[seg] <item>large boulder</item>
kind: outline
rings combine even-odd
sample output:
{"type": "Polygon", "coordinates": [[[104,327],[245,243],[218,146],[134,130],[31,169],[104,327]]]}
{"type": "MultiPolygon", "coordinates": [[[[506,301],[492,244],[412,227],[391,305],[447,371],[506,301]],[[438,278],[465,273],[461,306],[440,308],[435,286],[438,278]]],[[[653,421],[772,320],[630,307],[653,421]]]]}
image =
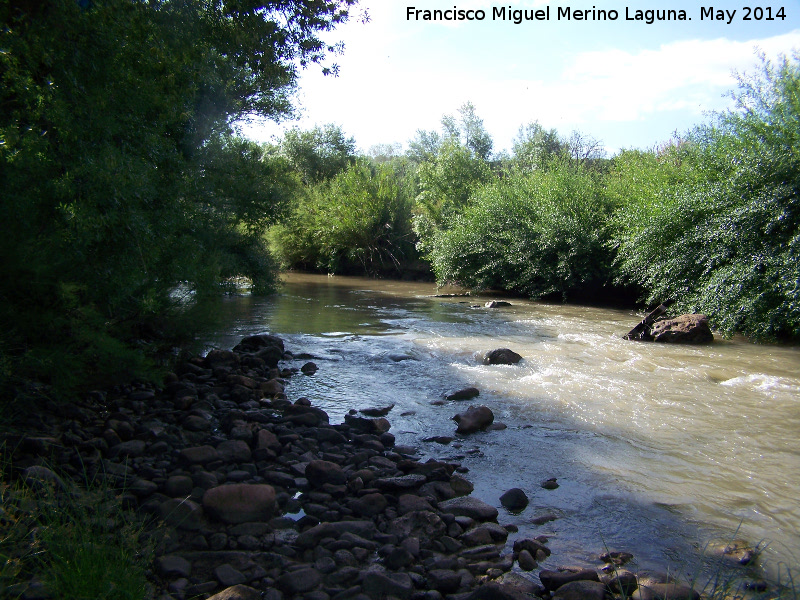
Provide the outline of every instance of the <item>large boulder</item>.
{"type": "Polygon", "coordinates": [[[493,423],[494,419],[493,411],[485,406],[471,406],[467,411],[457,414],[453,418],[458,425],[457,429],[457,433],[468,434],[484,429],[493,423]]]}
{"type": "Polygon", "coordinates": [[[522,358],[522,356],[512,350],[505,348],[499,348],[486,353],[483,359],[483,363],[487,365],[504,364],[517,364],[522,358]]]}
{"type": "Polygon", "coordinates": [[[672,319],[665,319],[657,321],[653,324],[650,333],[654,341],[665,343],[681,343],[700,344],[712,342],[714,338],[709,326],[707,316],[702,314],[684,314],[672,319]]]}
{"type": "Polygon", "coordinates": [[[233,348],[233,352],[252,354],[261,359],[270,367],[276,367],[279,361],[283,357],[284,351],[284,344],[281,338],[274,336],[264,334],[250,336],[245,338],[233,348]]]}

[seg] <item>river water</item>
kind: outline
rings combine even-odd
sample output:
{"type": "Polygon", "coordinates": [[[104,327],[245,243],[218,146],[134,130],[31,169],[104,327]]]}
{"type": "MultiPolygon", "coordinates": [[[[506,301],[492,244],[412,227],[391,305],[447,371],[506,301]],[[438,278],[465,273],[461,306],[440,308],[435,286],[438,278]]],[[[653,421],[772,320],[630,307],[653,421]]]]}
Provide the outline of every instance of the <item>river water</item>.
{"type": "Polygon", "coordinates": [[[475,496],[501,509],[500,522],[517,524],[522,532],[548,536],[553,555],[545,566],[575,565],[598,566],[597,554],[609,550],[625,550],[635,554],[634,568],[678,571],[693,578],[709,543],[742,538],[763,548],[760,564],[771,578],[800,564],[800,348],[751,344],[741,339],[718,340],[707,346],[674,346],[622,341],[621,337],[643,317],[634,311],[511,300],[512,307],[484,309],[485,297],[435,297],[435,285],[354,278],[288,274],[279,293],[271,297],[232,296],[214,307],[220,324],[204,338],[210,347],[231,348],[244,335],[267,332],[284,337],[288,351],[309,353],[321,369],[313,376],[295,376],[286,390],[291,400],[306,395],[338,424],[350,409],[396,405],[388,415],[398,444],[417,446],[422,457],[454,460],[468,468],[475,496]],[[488,406],[507,428],[458,438],[448,445],[421,441],[430,436],[455,436],[454,415],[477,403],[488,406]],[[525,357],[517,366],[483,366],[481,354],[498,347],[508,347],[525,357]],[[499,496],[510,487],[522,487],[531,502],[521,514],[511,514],[500,506],[499,496]],[[443,401],[443,395],[467,386],[480,388],[480,396],[469,402],[443,401]],[[545,491],[539,483],[556,476],[559,488],[545,491]],[[546,516],[557,517],[537,526],[532,521],[546,516]]]}

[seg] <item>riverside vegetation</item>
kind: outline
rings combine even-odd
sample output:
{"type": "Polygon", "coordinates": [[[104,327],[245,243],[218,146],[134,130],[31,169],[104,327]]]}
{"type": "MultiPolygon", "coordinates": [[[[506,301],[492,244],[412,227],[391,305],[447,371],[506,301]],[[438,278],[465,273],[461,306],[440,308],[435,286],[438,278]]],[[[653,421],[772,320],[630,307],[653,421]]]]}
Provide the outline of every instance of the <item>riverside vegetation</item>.
{"type": "MultiPolygon", "coordinates": [[[[650,151],[628,150],[607,159],[599,142],[577,132],[565,137],[534,122],[521,129],[510,154],[493,152],[493,143],[471,103],[442,120],[442,131],[419,131],[404,153],[397,145],[378,146],[359,156],[353,139],[334,125],[289,131],[279,144],[262,146],[236,136],[234,122],[255,113],[277,119],[290,116],[298,67],[314,67],[336,74],[329,58],[342,48],[324,43],[319,36],[350,17],[357,0],[300,3],[221,2],[104,0],[58,0],[46,3],[0,0],[0,219],[6,225],[0,243],[0,375],[4,428],[13,428],[9,413],[29,414],[32,398],[52,402],[81,430],[78,392],[135,381],[158,381],[175,358],[174,348],[190,340],[198,297],[230,290],[235,277],[247,277],[255,293],[272,290],[280,267],[415,277],[433,274],[439,282],[504,289],[534,297],[671,299],[684,311],[705,311],[725,334],[742,333],[756,339],[796,341],[800,336],[798,199],[800,91],[800,55],[764,63],[760,74],[741,78],[734,109],[650,151]]],[[[132,522],[121,540],[98,525],[118,518],[117,509],[103,502],[116,491],[96,488],[97,502],[85,521],[43,521],[27,529],[34,502],[52,516],[54,504],[2,483],[4,531],[33,533],[31,555],[59,561],[54,541],[44,555],[36,548],[49,532],[89,531],[131,557],[139,526],[132,522]]],[[[108,439],[69,431],[55,448],[93,442],[102,459],[108,439]]],[[[134,404],[114,417],[160,410],[151,384],[134,404]]],[[[131,584],[116,583],[109,597],[134,597],[142,581],[131,571],[131,584]]],[[[119,481],[128,482],[127,468],[110,465],[119,481]]],[[[278,440],[290,450],[298,438],[278,440]]]]}

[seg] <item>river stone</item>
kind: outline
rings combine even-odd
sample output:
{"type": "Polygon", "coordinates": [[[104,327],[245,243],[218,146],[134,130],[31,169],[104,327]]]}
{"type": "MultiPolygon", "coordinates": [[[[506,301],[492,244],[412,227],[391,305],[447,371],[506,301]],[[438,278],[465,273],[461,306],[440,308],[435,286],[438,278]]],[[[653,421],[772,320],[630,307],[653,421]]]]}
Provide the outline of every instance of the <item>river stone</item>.
{"type": "Polygon", "coordinates": [[[522,510],[528,505],[529,499],[523,490],[519,488],[512,488],[500,496],[500,503],[506,508],[513,511],[522,510]]]}
{"type": "Polygon", "coordinates": [[[448,594],[457,592],[461,584],[461,575],[453,570],[443,569],[433,569],[427,572],[427,578],[429,587],[434,589],[444,594],[448,594]]]}
{"type": "Polygon", "coordinates": [[[467,411],[457,414],[453,418],[458,425],[457,429],[457,433],[466,434],[473,433],[488,427],[493,422],[494,418],[493,412],[487,406],[471,406],[467,411]]]}
{"type": "Polygon", "coordinates": [[[266,521],[272,517],[276,506],[276,495],[273,487],[265,484],[240,484],[223,485],[207,490],[203,497],[203,506],[210,515],[214,516],[227,523],[233,524],[254,521],[266,521]]]}
{"type": "Polygon", "coordinates": [[[302,568],[297,570],[285,573],[277,580],[278,587],[285,592],[291,594],[300,594],[308,592],[316,588],[322,582],[322,576],[320,572],[313,568],[302,568]]]}
{"type": "Polygon", "coordinates": [[[205,368],[210,369],[221,367],[230,367],[234,368],[238,366],[240,359],[239,355],[235,352],[224,350],[213,350],[208,353],[203,362],[205,368]]]}
{"type": "Polygon", "coordinates": [[[556,590],[552,596],[553,600],[604,600],[611,597],[608,593],[604,584],[593,581],[580,580],[570,582],[563,585],[556,590]]]}
{"type": "Polygon", "coordinates": [[[646,585],[642,585],[633,593],[632,598],[635,600],[700,600],[700,594],[696,591],[689,587],[675,583],[649,583],[646,585]]]}
{"type": "Polygon", "coordinates": [[[366,494],[358,498],[354,499],[348,504],[348,508],[358,515],[372,517],[383,512],[386,508],[388,504],[386,497],[380,493],[376,492],[366,494]]]}
{"type": "Polygon", "coordinates": [[[522,358],[522,356],[511,350],[506,348],[499,348],[486,353],[483,359],[483,363],[487,365],[504,364],[517,364],[522,358]]]}
{"type": "Polygon", "coordinates": [[[179,455],[181,460],[191,465],[196,464],[204,465],[221,459],[219,453],[214,447],[207,445],[203,446],[191,447],[182,449],[179,455]]]}
{"type": "Polygon", "coordinates": [[[320,487],[326,484],[341,485],[347,483],[347,476],[341,467],[337,464],[329,461],[321,460],[313,460],[306,465],[305,472],[305,476],[309,483],[313,487],[320,487]]]}
{"type": "Polygon", "coordinates": [[[480,393],[477,387],[468,387],[451,393],[445,396],[445,400],[451,400],[455,401],[464,400],[468,400],[473,398],[479,396],[480,393]]]}
{"type": "Polygon", "coordinates": [[[188,499],[168,499],[159,505],[158,510],[159,517],[168,524],[183,530],[192,531],[198,530],[204,528],[206,524],[203,515],[203,509],[196,503],[188,499]]]}
{"type": "Polygon", "coordinates": [[[373,600],[380,600],[389,596],[392,596],[401,600],[406,600],[411,597],[414,587],[413,583],[410,577],[407,573],[385,573],[377,571],[367,571],[362,584],[363,592],[373,600]]]}
{"type": "Polygon", "coordinates": [[[398,499],[397,508],[398,514],[402,516],[411,512],[420,511],[432,511],[433,508],[428,500],[422,497],[412,494],[403,494],[398,499]]]}
{"type": "Polygon", "coordinates": [[[491,583],[487,583],[479,586],[467,596],[467,600],[530,600],[530,596],[522,589],[514,585],[491,583]]]}
{"type": "MultiPolygon", "coordinates": [[[[567,583],[578,581],[588,581],[599,582],[599,575],[594,569],[572,569],[566,568],[558,571],[547,570],[543,570],[539,573],[539,577],[542,584],[548,591],[553,591],[557,590],[567,583]]],[[[517,545],[515,541],[515,551],[517,551],[517,545]]]]}
{"type": "Polygon", "coordinates": [[[164,485],[164,494],[172,498],[185,497],[191,494],[194,484],[191,477],[184,475],[173,475],[168,478],[164,485]]]}
{"type": "Polygon", "coordinates": [[[504,301],[493,300],[485,303],[485,308],[493,308],[508,307],[513,305],[510,302],[504,301]]]}
{"type": "Polygon", "coordinates": [[[52,486],[61,491],[68,489],[65,483],[55,472],[43,466],[34,465],[24,469],[22,473],[22,478],[25,484],[33,489],[40,490],[48,486],[52,486]]]}
{"type": "Polygon", "coordinates": [[[122,457],[131,458],[141,457],[145,452],[147,444],[144,440],[133,439],[128,441],[122,442],[110,449],[109,456],[112,458],[118,458],[122,457]]]}
{"type": "Polygon", "coordinates": [[[190,562],[181,556],[173,555],[159,556],[155,561],[155,566],[158,573],[164,577],[190,577],[192,570],[192,566],[190,562]]]}
{"type": "Polygon", "coordinates": [[[261,600],[262,596],[262,592],[253,588],[243,585],[235,585],[224,590],[208,598],[208,600],[261,600]]]}
{"type": "Polygon", "coordinates": [[[284,386],[279,380],[275,379],[271,379],[267,381],[260,384],[260,388],[261,392],[267,396],[275,396],[284,392],[284,386]]]}
{"type": "Polygon", "coordinates": [[[219,443],[216,447],[221,459],[227,463],[242,463],[247,462],[251,459],[252,455],[250,448],[246,442],[242,440],[226,440],[219,443]]]}
{"type": "Polygon", "coordinates": [[[382,417],[376,418],[366,418],[347,414],[344,418],[345,423],[350,426],[352,430],[362,433],[379,435],[390,430],[390,424],[388,420],[382,417]]]}
{"type": "Polygon", "coordinates": [[[622,594],[626,597],[630,597],[635,592],[638,587],[638,577],[633,573],[627,570],[614,568],[613,572],[601,577],[601,581],[606,584],[610,591],[615,594],[622,594]]]}
{"type": "Polygon", "coordinates": [[[702,314],[685,314],[672,319],[657,320],[653,325],[650,332],[655,342],[701,344],[713,342],[713,335],[710,329],[707,316],[702,314]]]}
{"type": "Polygon", "coordinates": [[[226,563],[218,566],[214,568],[213,573],[216,580],[223,586],[228,587],[244,583],[247,579],[241,572],[237,570],[231,565],[226,563]]]}
{"type": "Polygon", "coordinates": [[[443,520],[435,513],[430,511],[418,511],[406,514],[390,521],[387,531],[390,535],[395,535],[402,539],[409,537],[417,537],[421,539],[434,539],[446,534],[447,527],[443,520]]]}
{"type": "Polygon", "coordinates": [[[529,551],[524,549],[519,552],[517,559],[520,568],[525,571],[531,571],[537,567],[538,565],[536,561],[529,551]]]}
{"type": "Polygon", "coordinates": [[[495,520],[499,514],[496,508],[476,498],[468,496],[450,499],[439,503],[439,507],[440,511],[458,516],[465,516],[480,521],[486,521],[495,520]]]}
{"type": "Polygon", "coordinates": [[[735,540],[728,543],[714,543],[709,546],[710,553],[723,559],[743,565],[747,565],[751,563],[756,556],[756,549],[746,541],[741,539],[735,540]]]}

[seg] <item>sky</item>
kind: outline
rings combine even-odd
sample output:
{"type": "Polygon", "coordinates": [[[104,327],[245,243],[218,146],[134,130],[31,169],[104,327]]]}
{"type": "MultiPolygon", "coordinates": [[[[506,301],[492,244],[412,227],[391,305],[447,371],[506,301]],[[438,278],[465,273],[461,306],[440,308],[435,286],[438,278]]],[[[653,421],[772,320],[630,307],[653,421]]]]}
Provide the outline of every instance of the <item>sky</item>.
{"type": "Polygon", "coordinates": [[[418,130],[441,130],[441,116],[456,115],[463,104],[471,102],[494,141],[494,151],[510,150],[520,127],[535,121],[565,137],[576,130],[601,141],[610,156],[625,148],[651,148],[711,118],[711,113],[732,106],[728,93],[737,88],[736,74],[756,74],[759,69],[758,50],[773,59],[800,50],[800,0],[760,0],[739,0],[622,0],[505,0],[361,0],[351,20],[323,38],[330,42],[344,41],[344,53],[331,59],[339,66],[339,77],[324,76],[315,65],[302,71],[295,101],[301,118],[278,125],[269,121],[242,124],[242,134],[258,141],[277,141],[288,126],[309,129],[316,125],[337,124],[364,153],[373,145],[399,143],[405,148],[418,130]],[[424,20],[425,10],[455,10],[484,11],[484,20],[424,20]],[[549,19],[523,21],[517,25],[509,16],[512,10],[549,10],[549,19]],[[636,12],[656,9],[686,20],[636,20],[636,12]],[[589,10],[588,20],[575,20],[574,10],[589,10]],[[507,19],[493,18],[495,10],[504,8],[507,19]],[[358,17],[365,9],[370,17],[366,24],[358,17]],[[563,17],[569,6],[571,19],[563,17]]]}

